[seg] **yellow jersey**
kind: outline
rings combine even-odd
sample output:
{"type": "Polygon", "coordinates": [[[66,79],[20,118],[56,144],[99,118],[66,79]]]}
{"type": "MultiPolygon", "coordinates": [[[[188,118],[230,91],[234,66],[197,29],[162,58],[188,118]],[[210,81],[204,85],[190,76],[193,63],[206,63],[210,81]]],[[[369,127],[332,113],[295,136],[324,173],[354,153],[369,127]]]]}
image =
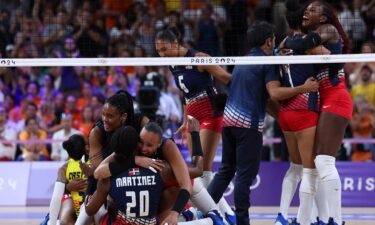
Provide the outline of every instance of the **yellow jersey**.
{"type": "MultiPolygon", "coordinates": [[[[87,179],[85,175],[82,171],[80,167],[80,160],[76,160],[69,158],[66,170],[66,179],[68,183],[76,178],[87,179]]],[[[83,192],[72,191],[71,193],[73,204],[73,206],[77,216],[79,215],[80,207],[83,202],[85,197],[85,193],[83,192]]],[[[86,162],[87,165],[90,162],[86,162]]]]}

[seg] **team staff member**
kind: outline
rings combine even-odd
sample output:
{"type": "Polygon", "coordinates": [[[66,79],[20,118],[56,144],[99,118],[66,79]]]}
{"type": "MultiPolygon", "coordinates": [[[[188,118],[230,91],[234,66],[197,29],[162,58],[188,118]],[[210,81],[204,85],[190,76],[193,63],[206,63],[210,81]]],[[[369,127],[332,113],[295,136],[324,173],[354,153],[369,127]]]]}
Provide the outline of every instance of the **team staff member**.
{"type": "MultiPolygon", "coordinates": [[[[262,147],[263,144],[262,135],[266,107],[273,81],[279,81],[279,75],[275,65],[240,65],[234,67],[231,83],[229,89],[229,96],[224,110],[223,131],[223,141],[222,164],[208,188],[209,192],[217,203],[218,202],[236,172],[236,177],[234,193],[235,209],[237,225],[249,225],[249,215],[248,211],[250,206],[249,197],[250,191],[249,187],[258,173],[262,147]]],[[[248,45],[251,50],[248,56],[266,56],[272,54],[275,44],[275,38],[272,26],[267,23],[262,22],[252,27],[248,30],[248,45]]],[[[290,97],[309,90],[299,87],[294,88],[282,88],[281,91],[284,97],[290,97]]]]}

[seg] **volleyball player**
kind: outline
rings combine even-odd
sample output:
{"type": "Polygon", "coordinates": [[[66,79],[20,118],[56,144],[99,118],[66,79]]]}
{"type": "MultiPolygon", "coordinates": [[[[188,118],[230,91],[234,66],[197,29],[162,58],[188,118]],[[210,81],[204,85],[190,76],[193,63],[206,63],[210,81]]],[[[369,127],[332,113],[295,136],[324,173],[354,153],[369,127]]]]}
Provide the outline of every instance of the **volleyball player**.
{"type": "MultiPolygon", "coordinates": [[[[110,147],[109,143],[113,132],[125,125],[129,125],[135,127],[138,131],[142,125],[148,121],[148,119],[141,116],[135,117],[134,113],[132,97],[127,91],[119,91],[114,95],[107,99],[102,110],[102,119],[95,124],[94,128],[90,131],[89,140],[89,148],[90,168],[82,164],[82,169],[89,172],[87,194],[89,195],[93,194],[96,188],[96,181],[92,175],[93,172],[103,159],[110,155],[113,151],[110,147]]],[[[136,164],[145,168],[151,167],[161,169],[163,165],[162,162],[157,160],[153,161],[146,157],[137,156],[128,158],[126,162],[120,162],[116,160],[110,163],[110,168],[114,175],[119,173],[119,172],[135,166],[136,164]]],[[[78,221],[82,224],[87,223],[86,214],[83,209],[79,216],[78,221]]]]}
{"type": "MultiPolygon", "coordinates": [[[[350,95],[346,89],[342,65],[338,64],[330,64],[328,65],[323,65],[318,74],[320,98],[321,102],[318,124],[317,126],[315,144],[317,155],[315,159],[315,163],[321,182],[319,188],[321,188],[328,205],[328,212],[331,217],[327,224],[342,224],[341,209],[341,184],[339,175],[335,165],[335,157],[337,152],[340,148],[344,135],[345,130],[352,116],[353,107],[350,95]]],[[[304,12],[302,26],[308,33],[305,37],[298,39],[287,38],[285,42],[285,47],[298,52],[302,52],[315,47],[321,44],[333,54],[338,54],[347,53],[349,50],[348,42],[349,40],[330,5],[323,1],[313,1],[308,6],[304,12]]]]}
{"type": "MultiPolygon", "coordinates": [[[[189,115],[199,120],[201,128],[200,135],[204,156],[203,173],[202,180],[206,188],[212,179],[212,165],[221,136],[222,119],[222,115],[225,102],[223,95],[219,95],[214,86],[212,76],[227,85],[231,79],[231,75],[219,66],[215,65],[183,66],[175,66],[171,65],[170,70],[174,77],[177,87],[183,92],[186,103],[184,107],[184,118],[182,126],[178,129],[176,133],[182,133],[183,137],[186,131],[187,117],[189,115]]],[[[198,57],[207,57],[210,55],[191,49],[187,49],[178,42],[179,31],[173,27],[162,31],[157,34],[155,42],[156,50],[161,57],[198,57]]],[[[223,197],[218,204],[221,210],[226,214],[226,218],[231,224],[235,224],[234,212],[223,197]]],[[[191,141],[189,137],[189,149],[191,149],[191,141]]]]}
{"type": "MultiPolygon", "coordinates": [[[[290,166],[283,179],[280,203],[280,210],[275,222],[278,225],[284,225],[288,224],[288,209],[297,187],[298,183],[302,178],[302,182],[299,190],[300,200],[300,209],[297,216],[297,221],[303,224],[310,224],[314,196],[316,192],[317,173],[314,161],[315,156],[314,145],[316,126],[318,122],[319,100],[318,92],[311,92],[309,93],[304,93],[282,101],[279,114],[279,122],[285,137],[291,162],[290,166]]],[[[282,75],[282,82],[283,86],[291,87],[300,85],[312,76],[316,77],[317,73],[316,67],[312,64],[292,64],[290,65],[285,65],[281,67],[282,75]]],[[[298,0],[288,0],[286,3],[287,10],[285,16],[292,33],[291,37],[299,38],[304,35],[301,30],[303,10],[304,10],[298,0]]],[[[322,46],[319,46],[305,52],[311,54],[329,54],[330,52],[322,46]]],[[[306,54],[303,52],[297,52],[293,54],[306,54]]]]}
{"type": "Polygon", "coordinates": [[[58,175],[51,200],[49,211],[49,219],[48,223],[42,223],[44,224],[53,225],[57,223],[57,219],[59,218],[61,224],[74,224],[80,212],[80,208],[83,202],[85,196],[86,182],[86,177],[80,167],[82,158],[87,152],[87,146],[85,138],[79,134],[74,134],[67,140],[63,142],[63,147],[68,153],[69,159],[64,165],[59,168],[58,175]],[[73,190],[69,192],[65,192],[66,186],[75,179],[81,179],[76,186],[80,190],[73,190]]]}

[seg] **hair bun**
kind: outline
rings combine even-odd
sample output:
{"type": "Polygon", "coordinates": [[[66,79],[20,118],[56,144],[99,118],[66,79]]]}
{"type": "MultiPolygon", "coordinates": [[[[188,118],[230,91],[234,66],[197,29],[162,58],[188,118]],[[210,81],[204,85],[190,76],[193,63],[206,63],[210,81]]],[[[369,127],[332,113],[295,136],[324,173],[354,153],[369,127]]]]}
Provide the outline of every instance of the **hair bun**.
{"type": "Polygon", "coordinates": [[[63,148],[67,150],[71,150],[73,146],[73,144],[70,138],[69,139],[63,142],[62,144],[63,148]]]}

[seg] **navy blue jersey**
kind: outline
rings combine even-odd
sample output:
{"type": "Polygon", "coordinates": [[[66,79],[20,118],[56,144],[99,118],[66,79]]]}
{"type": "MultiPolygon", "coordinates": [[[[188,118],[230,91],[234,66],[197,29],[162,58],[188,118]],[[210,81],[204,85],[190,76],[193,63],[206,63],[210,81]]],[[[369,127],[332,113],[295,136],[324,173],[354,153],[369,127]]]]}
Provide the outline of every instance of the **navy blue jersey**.
{"type": "MultiPolygon", "coordinates": [[[[318,73],[317,67],[313,64],[290,64],[288,65],[282,65],[281,68],[282,79],[282,83],[284,87],[294,87],[299,86],[304,84],[306,80],[310,77],[316,77],[318,73]]],[[[319,97],[318,92],[312,92],[308,93],[305,93],[297,95],[289,99],[282,101],[280,110],[281,112],[286,111],[304,109],[315,111],[318,111],[319,107],[319,97]]],[[[302,35],[295,35],[289,38],[294,39],[302,38],[302,35]]]]}
{"type": "MultiPolygon", "coordinates": [[[[184,94],[185,99],[188,101],[192,98],[206,93],[207,89],[214,89],[213,84],[213,80],[210,74],[206,72],[199,72],[197,66],[188,65],[186,66],[170,66],[170,70],[174,76],[175,82],[177,86],[184,94]]],[[[189,49],[184,57],[194,57],[199,51],[189,49]]]]}
{"type": "Polygon", "coordinates": [[[148,169],[136,167],[138,168],[132,168],[116,176],[112,176],[110,180],[110,189],[109,194],[114,201],[119,211],[129,219],[135,219],[142,224],[148,224],[142,222],[155,223],[161,192],[163,188],[163,181],[159,172],[155,173],[148,169]]]}
{"type": "MultiPolygon", "coordinates": [[[[271,81],[276,81],[280,79],[278,68],[274,65],[236,65],[233,70],[231,82],[229,89],[229,93],[224,112],[223,127],[234,127],[255,129],[259,131],[262,131],[264,125],[264,121],[267,101],[269,97],[266,87],[266,84],[271,81]]],[[[248,56],[265,56],[265,53],[259,48],[253,48],[248,56]]]]}

